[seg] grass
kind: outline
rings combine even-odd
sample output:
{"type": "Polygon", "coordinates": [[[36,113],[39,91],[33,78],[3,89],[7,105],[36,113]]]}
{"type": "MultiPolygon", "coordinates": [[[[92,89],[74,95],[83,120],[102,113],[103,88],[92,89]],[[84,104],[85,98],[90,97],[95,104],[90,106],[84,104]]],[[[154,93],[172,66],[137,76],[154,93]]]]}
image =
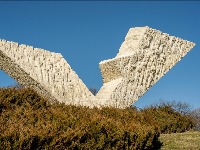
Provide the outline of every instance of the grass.
{"type": "Polygon", "coordinates": [[[163,134],[161,134],[159,139],[163,143],[163,147],[162,145],[161,150],[200,150],[200,131],[187,131],[189,132],[179,133],[163,134]]]}

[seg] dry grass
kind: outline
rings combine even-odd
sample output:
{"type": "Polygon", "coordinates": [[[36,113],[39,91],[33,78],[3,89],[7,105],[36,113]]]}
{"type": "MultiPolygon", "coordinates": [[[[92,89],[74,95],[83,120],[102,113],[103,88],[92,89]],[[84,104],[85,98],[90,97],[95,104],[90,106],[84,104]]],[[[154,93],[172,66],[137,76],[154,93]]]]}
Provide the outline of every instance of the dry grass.
{"type": "Polygon", "coordinates": [[[160,139],[163,143],[163,147],[162,145],[161,150],[200,150],[200,132],[198,131],[188,131],[190,132],[179,133],[163,134],[160,135],[160,139]]]}

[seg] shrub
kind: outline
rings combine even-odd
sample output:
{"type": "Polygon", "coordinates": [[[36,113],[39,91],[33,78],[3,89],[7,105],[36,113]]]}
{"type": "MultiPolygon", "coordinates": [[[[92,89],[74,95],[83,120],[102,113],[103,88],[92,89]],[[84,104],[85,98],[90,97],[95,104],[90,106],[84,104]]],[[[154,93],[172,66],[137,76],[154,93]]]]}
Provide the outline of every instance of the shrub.
{"type": "Polygon", "coordinates": [[[0,90],[0,149],[6,150],[13,149],[60,149],[58,150],[67,149],[129,149],[159,149],[161,145],[158,139],[160,133],[168,133],[183,132],[191,129],[194,125],[192,118],[182,113],[178,112],[168,105],[158,105],[149,107],[139,111],[135,108],[120,109],[112,108],[105,108],[99,109],[95,108],[91,109],[87,107],[71,106],[55,103],[51,105],[44,99],[38,96],[35,92],[30,89],[20,88],[4,88],[0,90]]]}
{"type": "Polygon", "coordinates": [[[178,112],[171,107],[173,106],[165,105],[157,105],[155,106],[151,106],[142,110],[146,119],[146,121],[152,123],[152,125],[156,125],[158,126],[161,133],[178,133],[187,131],[191,129],[195,126],[195,122],[193,118],[188,115],[184,115],[184,114],[178,112]]]}
{"type": "Polygon", "coordinates": [[[144,118],[141,113],[134,108],[123,110],[112,108],[95,109],[90,109],[86,107],[68,106],[61,104],[57,104],[49,105],[46,100],[43,99],[36,94],[31,90],[22,88],[18,89],[14,88],[9,88],[5,89],[0,89],[0,141],[1,149],[75,149],[155,149],[158,142],[159,133],[156,127],[142,121],[140,122],[144,118]]]}

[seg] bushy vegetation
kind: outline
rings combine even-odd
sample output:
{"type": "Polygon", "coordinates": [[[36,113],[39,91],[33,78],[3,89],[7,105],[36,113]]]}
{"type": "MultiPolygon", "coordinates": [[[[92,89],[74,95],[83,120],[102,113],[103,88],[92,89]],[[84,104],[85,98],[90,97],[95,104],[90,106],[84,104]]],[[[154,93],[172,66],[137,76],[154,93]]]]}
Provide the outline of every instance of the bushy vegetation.
{"type": "Polygon", "coordinates": [[[119,109],[112,108],[92,109],[86,107],[68,106],[61,104],[54,104],[50,105],[47,101],[43,99],[30,89],[20,88],[19,89],[13,88],[4,88],[0,90],[0,149],[60,149],[58,150],[67,149],[158,149],[160,145],[158,140],[160,132],[161,133],[182,132],[191,129],[194,124],[193,120],[189,117],[175,111],[169,107],[150,107],[140,111],[135,108],[119,109]]]}
{"type": "Polygon", "coordinates": [[[188,115],[184,115],[176,111],[171,107],[166,105],[167,106],[153,106],[146,108],[143,110],[141,111],[143,112],[145,117],[146,117],[146,121],[151,123],[151,124],[155,126],[155,125],[159,127],[160,134],[161,133],[179,133],[183,132],[188,131],[194,127],[195,125],[195,120],[191,117],[188,115]]]}

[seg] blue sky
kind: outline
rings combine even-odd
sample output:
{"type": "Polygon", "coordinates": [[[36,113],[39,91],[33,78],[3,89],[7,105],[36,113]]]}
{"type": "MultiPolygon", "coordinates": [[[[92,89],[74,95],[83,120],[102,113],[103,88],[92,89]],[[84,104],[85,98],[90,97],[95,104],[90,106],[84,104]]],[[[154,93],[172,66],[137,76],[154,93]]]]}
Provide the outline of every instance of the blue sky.
{"type": "MultiPolygon", "coordinates": [[[[182,101],[190,104],[195,108],[200,107],[200,16],[200,2],[196,1],[159,1],[109,1],[111,2],[103,1],[62,1],[58,2],[54,1],[38,1],[34,2],[22,1],[17,2],[11,1],[6,2],[0,1],[0,38],[3,39],[33,46],[56,52],[61,53],[75,71],[87,86],[99,89],[102,85],[102,80],[100,70],[98,65],[100,61],[115,57],[130,27],[148,26],[157,29],[161,31],[196,43],[196,46],[172,69],[162,78],[142,97],[135,103],[136,106],[141,107],[157,102],[161,99],[169,101],[173,100],[182,101]]],[[[2,71],[0,71],[0,87],[7,86],[15,84],[15,81],[2,71]]]]}

